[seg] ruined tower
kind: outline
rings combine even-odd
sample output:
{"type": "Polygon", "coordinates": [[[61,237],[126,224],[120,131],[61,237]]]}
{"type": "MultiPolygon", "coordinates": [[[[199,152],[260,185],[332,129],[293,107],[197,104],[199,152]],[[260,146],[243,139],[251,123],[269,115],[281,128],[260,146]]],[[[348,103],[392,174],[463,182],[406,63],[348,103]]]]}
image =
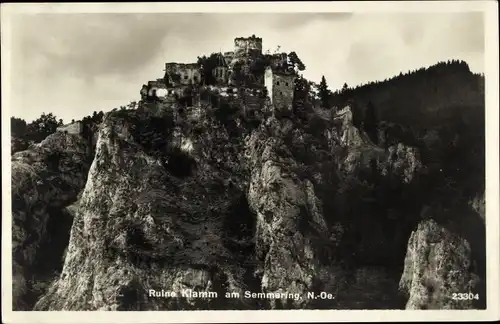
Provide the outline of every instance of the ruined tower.
{"type": "Polygon", "coordinates": [[[285,110],[290,111],[292,110],[292,106],[294,94],[294,89],[295,75],[292,71],[280,70],[269,66],[266,69],[264,79],[264,84],[266,88],[271,102],[276,110],[285,110]]]}
{"type": "Polygon", "coordinates": [[[262,54],[262,38],[253,35],[250,37],[243,37],[235,38],[234,42],[235,48],[234,55],[235,57],[252,56],[257,56],[262,54]]]}

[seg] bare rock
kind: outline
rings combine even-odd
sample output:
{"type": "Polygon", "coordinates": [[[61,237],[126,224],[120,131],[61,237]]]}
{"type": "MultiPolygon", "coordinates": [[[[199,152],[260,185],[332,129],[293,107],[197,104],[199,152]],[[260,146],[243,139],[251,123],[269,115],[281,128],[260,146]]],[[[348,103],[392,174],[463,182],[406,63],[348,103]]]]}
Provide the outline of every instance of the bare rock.
{"type": "MultiPolygon", "coordinates": [[[[12,232],[13,264],[13,282],[14,310],[27,310],[33,306],[34,291],[32,277],[36,277],[39,266],[35,266],[42,253],[48,261],[48,254],[56,251],[42,251],[44,244],[49,238],[47,233],[49,221],[55,224],[66,223],[68,220],[51,218],[63,217],[62,209],[76,200],[78,194],[84,186],[91,160],[89,152],[91,146],[79,135],[66,134],[57,132],[48,137],[40,143],[31,146],[28,150],[15,153],[12,157],[12,201],[13,225],[12,232]]],[[[64,237],[66,233],[59,233],[64,237]]],[[[63,251],[64,247],[58,247],[63,251]]]]}
{"type": "Polygon", "coordinates": [[[401,143],[388,148],[388,154],[386,159],[382,165],[382,174],[387,175],[390,173],[399,177],[402,181],[402,182],[407,184],[411,182],[418,173],[423,169],[418,150],[413,147],[409,147],[401,143]]]}
{"type": "MultiPolygon", "coordinates": [[[[225,220],[238,193],[238,186],[225,185],[218,166],[228,162],[224,153],[208,158],[211,146],[200,145],[198,140],[176,132],[174,127],[162,127],[162,119],[127,120],[134,117],[131,113],[106,118],[100,129],[95,156],[71,231],[71,237],[61,275],[48,292],[37,303],[35,310],[147,310],[210,309],[216,307],[232,307],[231,304],[220,305],[226,291],[244,291],[243,278],[245,271],[227,248],[224,235],[225,220]],[[143,137],[147,130],[159,132],[158,141],[163,141],[164,146],[150,147],[151,140],[143,137]],[[195,298],[190,295],[180,296],[186,291],[205,292],[217,292],[217,298],[195,298]],[[175,292],[179,298],[154,297],[150,295],[150,290],[175,292]],[[211,163],[196,164],[203,160],[211,163]]],[[[215,142],[224,132],[214,130],[210,136],[215,142]]]]}
{"type": "Polygon", "coordinates": [[[420,223],[417,228],[412,234],[409,241],[404,270],[399,285],[400,289],[408,298],[405,309],[469,309],[474,308],[474,297],[479,279],[471,270],[471,249],[467,241],[439,225],[433,220],[427,220],[420,223]],[[460,294],[469,294],[473,297],[464,299],[460,294]]]}
{"type": "MultiPolygon", "coordinates": [[[[264,261],[262,272],[261,289],[265,292],[299,294],[304,297],[308,291],[312,291],[322,266],[319,262],[317,244],[313,238],[314,233],[327,233],[328,229],[322,213],[321,201],[317,197],[313,183],[306,175],[300,173],[301,164],[293,158],[293,146],[287,146],[282,139],[288,135],[298,137],[291,142],[300,143],[300,138],[304,135],[294,131],[293,126],[286,120],[281,122],[271,117],[260,131],[252,134],[247,147],[250,167],[252,171],[248,193],[249,205],[257,215],[256,244],[257,257],[264,261]]],[[[311,301],[306,298],[295,300],[285,299],[270,301],[270,308],[301,308],[310,306],[311,301]]]]}

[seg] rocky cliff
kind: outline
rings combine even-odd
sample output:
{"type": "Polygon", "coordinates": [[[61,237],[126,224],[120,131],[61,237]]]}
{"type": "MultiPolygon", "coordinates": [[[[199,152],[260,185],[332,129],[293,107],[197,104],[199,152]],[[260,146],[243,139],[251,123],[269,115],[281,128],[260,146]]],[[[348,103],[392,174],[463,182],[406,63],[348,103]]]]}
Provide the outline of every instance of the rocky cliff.
{"type": "Polygon", "coordinates": [[[400,283],[400,288],[408,297],[405,309],[473,309],[483,302],[484,294],[479,294],[480,278],[477,274],[473,272],[474,268],[471,247],[468,241],[432,220],[422,221],[411,235],[405,260],[405,268],[400,283]]]}
{"type": "Polygon", "coordinates": [[[14,309],[25,310],[31,309],[39,296],[44,290],[47,283],[54,279],[54,275],[60,270],[63,252],[68,243],[72,217],[64,208],[73,203],[85,185],[87,175],[92,159],[91,148],[88,142],[78,135],[72,135],[58,132],[49,136],[42,142],[31,146],[28,150],[16,153],[12,157],[12,201],[13,225],[12,229],[13,267],[13,291],[14,309]]]}
{"type": "Polygon", "coordinates": [[[35,309],[117,310],[203,309],[207,308],[246,307],[243,301],[235,300],[234,304],[221,304],[221,298],[155,298],[148,295],[149,289],[181,292],[187,289],[216,292],[221,296],[226,291],[236,292],[245,290],[251,276],[252,260],[239,252],[252,246],[252,226],[243,227],[252,220],[243,190],[245,180],[238,140],[232,143],[226,129],[217,124],[193,125],[180,128],[167,119],[134,112],[108,115],[101,128],[96,148],[96,154],[71,232],[71,238],[61,276],[38,303],[35,309]],[[209,131],[205,134],[198,134],[201,127],[209,131]]]}
{"type": "MultiPolygon", "coordinates": [[[[384,149],[372,143],[365,134],[353,125],[350,107],[330,117],[312,112],[307,121],[284,117],[272,116],[252,121],[235,111],[224,119],[215,111],[198,120],[178,120],[165,115],[152,115],[146,111],[121,111],[108,114],[100,127],[92,165],[72,191],[71,198],[60,202],[74,217],[62,271],[35,306],[35,310],[170,310],[181,309],[384,308],[414,308],[420,298],[413,293],[426,277],[416,274],[409,280],[410,273],[422,273],[427,266],[420,255],[427,240],[421,229],[421,201],[415,198],[424,168],[417,149],[400,144],[384,149]],[[215,292],[206,298],[183,296],[176,298],[153,297],[150,290],[181,293],[182,291],[215,292]],[[262,299],[243,298],[245,291],[274,294],[274,298],[262,299]],[[322,300],[306,297],[308,292],[335,294],[336,299],[322,300]],[[240,292],[240,297],[226,298],[226,293],[240,292]],[[87,179],[77,204],[75,199],[87,179]]],[[[450,266],[461,272],[464,266],[451,262],[450,266]]],[[[443,247],[452,244],[443,233],[443,247]]],[[[465,252],[459,257],[469,260],[473,257],[465,252]]],[[[442,256],[452,250],[443,248],[442,256]]]]}

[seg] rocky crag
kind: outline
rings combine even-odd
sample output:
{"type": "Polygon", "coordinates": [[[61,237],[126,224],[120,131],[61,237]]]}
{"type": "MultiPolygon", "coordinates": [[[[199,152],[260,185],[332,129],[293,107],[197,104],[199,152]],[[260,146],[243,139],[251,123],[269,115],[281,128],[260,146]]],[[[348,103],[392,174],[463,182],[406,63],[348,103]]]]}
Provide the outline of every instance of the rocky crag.
{"type": "Polygon", "coordinates": [[[92,159],[91,145],[82,137],[78,135],[71,135],[58,132],[49,136],[42,142],[31,146],[28,150],[16,153],[12,157],[12,184],[11,188],[13,223],[12,231],[13,265],[13,293],[14,309],[23,310],[30,310],[41,293],[45,291],[46,286],[61,269],[64,251],[68,242],[70,229],[72,225],[72,214],[70,205],[74,204],[85,184],[92,159]]]}

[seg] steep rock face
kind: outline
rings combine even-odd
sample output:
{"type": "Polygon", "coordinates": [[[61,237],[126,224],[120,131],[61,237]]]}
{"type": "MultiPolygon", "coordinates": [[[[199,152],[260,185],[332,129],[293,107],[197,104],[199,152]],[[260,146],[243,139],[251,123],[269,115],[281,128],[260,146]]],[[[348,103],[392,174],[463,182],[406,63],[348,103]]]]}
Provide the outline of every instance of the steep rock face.
{"type": "Polygon", "coordinates": [[[362,146],[366,145],[369,141],[366,135],[360,132],[358,128],[354,127],[353,122],[353,116],[351,108],[347,106],[337,112],[333,117],[333,119],[337,127],[337,135],[336,140],[339,145],[343,147],[349,147],[353,149],[362,146]]]}
{"type": "MultiPolygon", "coordinates": [[[[230,236],[235,231],[226,219],[239,217],[240,225],[251,224],[248,208],[237,184],[224,177],[225,169],[238,166],[235,162],[238,156],[232,147],[217,147],[218,141],[229,142],[225,129],[215,129],[217,125],[206,126],[210,133],[200,137],[195,130],[189,134],[163,119],[126,112],[108,116],[100,130],[96,149],[96,153],[71,231],[71,238],[62,273],[46,295],[36,305],[35,310],[149,310],[246,308],[244,301],[221,298],[225,291],[242,292],[249,275],[241,256],[234,252],[253,244],[246,240],[245,231],[252,233],[252,228],[238,230],[238,237],[230,236]],[[170,298],[149,296],[149,289],[172,291],[178,295],[185,290],[218,292],[219,298],[170,298]],[[161,133],[156,137],[146,137],[159,129],[161,133]],[[213,154],[216,147],[220,154],[213,154]],[[203,143],[202,138],[212,143],[203,143]]],[[[239,174],[232,170],[235,177],[239,174]]]]}
{"type": "Polygon", "coordinates": [[[456,293],[462,293],[476,295],[479,282],[479,278],[472,271],[472,253],[470,245],[466,240],[440,225],[435,220],[427,220],[421,222],[412,234],[408,243],[408,249],[405,260],[405,267],[399,284],[400,290],[409,297],[405,309],[472,309],[477,300],[473,298],[465,299],[456,293]]]}
{"type": "Polygon", "coordinates": [[[418,150],[413,147],[409,147],[401,143],[388,147],[386,151],[373,143],[366,134],[354,126],[352,112],[350,106],[345,107],[333,115],[333,127],[326,131],[326,135],[329,140],[331,149],[341,156],[338,162],[341,170],[347,173],[351,173],[355,172],[357,168],[364,168],[371,167],[370,162],[375,161],[378,166],[379,171],[384,175],[401,176],[405,183],[410,183],[415,175],[421,171],[422,167],[418,150]]]}
{"type": "Polygon", "coordinates": [[[12,157],[12,214],[13,226],[12,230],[13,266],[13,280],[14,310],[30,310],[41,291],[37,288],[45,281],[52,279],[51,277],[61,263],[60,258],[67,242],[72,219],[63,209],[74,201],[85,184],[88,170],[91,162],[88,143],[80,136],[57,132],[49,136],[42,142],[31,146],[28,150],[15,153],[12,157]]]}
{"type": "Polygon", "coordinates": [[[322,181],[322,174],[315,164],[306,165],[296,156],[297,150],[306,135],[289,120],[285,119],[280,121],[270,117],[248,140],[247,153],[252,172],[248,192],[250,206],[257,216],[256,247],[257,258],[263,261],[260,271],[262,277],[261,287],[264,292],[298,294],[305,297],[297,300],[285,298],[270,301],[270,308],[297,308],[312,307],[314,302],[305,298],[307,293],[319,288],[318,285],[335,284],[328,289],[334,294],[342,282],[342,272],[329,269],[330,278],[326,281],[319,275],[327,269],[321,255],[321,239],[326,247],[333,248],[334,240],[330,240],[330,230],[323,216],[323,207],[314,184],[322,181]],[[290,141],[287,145],[287,137],[290,141]]]}
{"type": "Polygon", "coordinates": [[[399,142],[397,145],[391,146],[388,149],[387,159],[382,164],[382,175],[387,175],[391,174],[400,178],[404,184],[408,184],[423,170],[423,166],[420,160],[419,153],[417,149],[413,147],[409,147],[399,142]]]}

